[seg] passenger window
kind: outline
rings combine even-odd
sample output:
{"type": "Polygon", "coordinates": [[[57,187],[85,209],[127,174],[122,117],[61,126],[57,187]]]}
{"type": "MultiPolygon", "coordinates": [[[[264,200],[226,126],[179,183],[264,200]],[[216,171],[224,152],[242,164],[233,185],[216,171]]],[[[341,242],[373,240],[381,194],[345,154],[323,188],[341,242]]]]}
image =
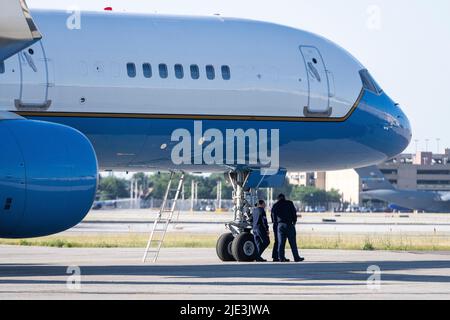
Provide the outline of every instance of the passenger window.
{"type": "Polygon", "coordinates": [[[225,65],[221,67],[222,77],[225,80],[230,80],[231,76],[230,67],[225,65]]]}
{"type": "Polygon", "coordinates": [[[184,73],[183,66],[180,64],[176,64],[174,68],[175,72],[175,75],[177,79],[183,79],[184,77],[184,73]]]}
{"type": "Polygon", "coordinates": [[[0,74],[6,73],[5,72],[5,65],[3,61],[1,62],[0,63],[0,74]]]}
{"type": "Polygon", "coordinates": [[[145,78],[151,78],[152,76],[152,68],[150,64],[148,63],[144,63],[143,66],[143,73],[145,78]]]}
{"type": "Polygon", "coordinates": [[[200,73],[198,65],[192,65],[190,66],[191,78],[195,80],[196,80],[200,78],[200,73]]]}
{"type": "Polygon", "coordinates": [[[134,63],[127,63],[127,70],[128,76],[132,78],[136,77],[136,67],[134,63]]]}
{"type": "Polygon", "coordinates": [[[206,68],[207,79],[212,80],[216,79],[215,78],[215,71],[213,66],[211,65],[207,65],[206,68]]]}
{"type": "Polygon", "coordinates": [[[166,79],[168,76],[168,69],[166,64],[159,64],[159,73],[161,78],[166,79]]]}

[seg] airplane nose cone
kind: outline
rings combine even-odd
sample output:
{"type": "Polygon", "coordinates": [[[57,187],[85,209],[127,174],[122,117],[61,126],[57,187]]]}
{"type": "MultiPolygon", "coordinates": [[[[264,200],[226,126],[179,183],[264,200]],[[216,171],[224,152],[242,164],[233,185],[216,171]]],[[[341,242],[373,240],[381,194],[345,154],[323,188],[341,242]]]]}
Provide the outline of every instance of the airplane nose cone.
{"type": "Polygon", "coordinates": [[[412,139],[412,130],[410,122],[408,118],[404,112],[403,112],[398,104],[395,104],[395,107],[398,108],[398,112],[397,117],[399,123],[400,131],[403,136],[407,142],[407,146],[409,145],[412,139]]]}
{"type": "Polygon", "coordinates": [[[408,118],[399,105],[399,104],[392,102],[391,107],[387,111],[389,115],[387,118],[387,124],[386,128],[391,136],[393,142],[397,144],[398,150],[393,151],[389,156],[393,157],[403,152],[409,145],[412,139],[412,131],[409,119],[408,118]]]}
{"type": "Polygon", "coordinates": [[[386,158],[392,158],[403,152],[410,144],[412,137],[412,132],[409,120],[398,104],[393,101],[384,93],[377,95],[367,92],[363,99],[363,105],[366,111],[374,116],[374,120],[371,124],[372,132],[374,136],[373,144],[377,147],[376,148],[384,154],[386,158]]]}

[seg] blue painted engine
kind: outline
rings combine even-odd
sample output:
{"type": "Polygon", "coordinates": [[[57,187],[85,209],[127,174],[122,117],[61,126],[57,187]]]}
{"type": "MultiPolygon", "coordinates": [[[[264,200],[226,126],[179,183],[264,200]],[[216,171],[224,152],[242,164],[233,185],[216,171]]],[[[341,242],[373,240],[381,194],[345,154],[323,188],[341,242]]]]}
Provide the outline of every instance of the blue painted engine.
{"type": "Polygon", "coordinates": [[[90,142],[83,134],[76,130],[66,126],[46,122],[21,119],[15,120],[0,120],[0,238],[28,238],[49,235],[69,229],[79,223],[86,215],[90,209],[94,200],[97,186],[97,174],[98,170],[95,152],[90,142]]]}

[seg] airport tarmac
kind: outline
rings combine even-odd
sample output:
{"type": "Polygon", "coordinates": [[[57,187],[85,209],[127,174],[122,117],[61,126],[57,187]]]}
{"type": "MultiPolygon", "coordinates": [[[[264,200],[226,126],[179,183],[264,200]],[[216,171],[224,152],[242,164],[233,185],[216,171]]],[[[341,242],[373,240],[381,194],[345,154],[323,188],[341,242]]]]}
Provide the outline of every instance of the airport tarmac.
{"type": "MultiPolygon", "coordinates": [[[[343,234],[434,234],[450,235],[450,214],[383,214],[376,213],[359,214],[307,213],[302,215],[298,222],[297,228],[300,233],[343,234]]],[[[150,232],[157,212],[148,210],[102,210],[100,211],[92,211],[83,222],[68,232],[72,233],[146,233],[150,232]]],[[[169,232],[178,233],[201,234],[220,234],[226,231],[225,223],[234,219],[231,213],[181,212],[178,220],[170,225],[169,232]]]]}
{"type": "MultiPolygon", "coordinates": [[[[251,264],[223,263],[218,260],[214,249],[181,249],[163,248],[158,263],[141,264],[143,249],[117,249],[55,248],[0,246],[0,299],[226,299],[450,299],[450,252],[395,252],[371,251],[305,250],[302,254],[308,259],[305,264],[251,264]],[[370,275],[367,271],[370,266],[378,266],[381,271],[380,288],[366,286],[370,275]],[[68,267],[79,267],[81,272],[81,289],[69,285],[72,279],[68,273],[68,267]]],[[[450,237],[450,215],[346,214],[303,214],[298,226],[299,233],[344,234],[432,235],[437,233],[450,237]]],[[[83,222],[65,233],[85,235],[96,234],[122,234],[137,232],[148,233],[157,212],[144,210],[102,210],[91,212],[83,222]]],[[[219,235],[225,231],[224,223],[233,219],[230,213],[184,213],[180,214],[179,221],[172,224],[168,232],[175,233],[204,234],[219,235]]]]}
{"type": "Polygon", "coordinates": [[[237,300],[258,299],[440,299],[450,299],[450,252],[429,253],[401,252],[308,250],[303,252],[308,261],[300,264],[290,263],[286,264],[226,263],[219,262],[213,249],[163,249],[158,263],[140,263],[143,249],[80,249],[0,246],[0,299],[200,299],[233,299],[237,300]],[[372,266],[377,266],[380,270],[380,283],[369,286],[367,280],[371,274],[366,271],[372,266]],[[67,273],[78,268],[81,272],[80,287],[76,286],[78,277],[67,273]]]}

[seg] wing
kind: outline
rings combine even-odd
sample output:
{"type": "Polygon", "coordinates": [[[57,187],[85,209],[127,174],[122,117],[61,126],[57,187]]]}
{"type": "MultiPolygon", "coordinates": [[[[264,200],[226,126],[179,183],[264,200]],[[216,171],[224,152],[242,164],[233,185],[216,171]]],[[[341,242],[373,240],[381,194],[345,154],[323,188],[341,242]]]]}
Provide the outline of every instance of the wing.
{"type": "Polygon", "coordinates": [[[42,38],[42,36],[38,30],[31,16],[25,0],[0,0],[0,61],[4,61],[25,48],[31,45],[42,38]]]}
{"type": "Polygon", "coordinates": [[[394,186],[384,177],[383,173],[379,170],[377,166],[372,166],[370,167],[355,169],[355,170],[359,176],[363,184],[364,191],[375,190],[395,190],[394,186]]]}

